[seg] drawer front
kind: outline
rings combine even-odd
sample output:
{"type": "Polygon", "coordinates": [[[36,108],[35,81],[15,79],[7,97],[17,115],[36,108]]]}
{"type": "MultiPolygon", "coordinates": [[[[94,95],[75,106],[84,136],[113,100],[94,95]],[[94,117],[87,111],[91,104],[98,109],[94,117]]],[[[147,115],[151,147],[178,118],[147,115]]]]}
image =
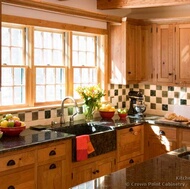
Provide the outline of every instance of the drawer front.
{"type": "Polygon", "coordinates": [[[145,156],[141,155],[139,156],[138,156],[128,159],[124,161],[118,162],[117,166],[118,170],[132,166],[139,163],[143,162],[144,158],[144,157],[145,156]]]}
{"type": "Polygon", "coordinates": [[[10,156],[8,156],[0,158],[0,172],[13,169],[13,168],[17,168],[32,164],[34,164],[35,160],[35,153],[34,151],[30,151],[25,153],[20,153],[20,155],[18,151],[18,154],[10,156]]]}
{"type": "Polygon", "coordinates": [[[48,147],[47,148],[39,149],[37,153],[38,158],[38,162],[44,162],[44,161],[59,157],[67,155],[66,154],[66,144],[60,144],[60,145],[48,147]]]}
{"type": "Polygon", "coordinates": [[[3,189],[35,189],[35,183],[34,168],[33,168],[17,172],[10,174],[1,175],[0,177],[0,181],[1,185],[0,188],[3,189]]]}

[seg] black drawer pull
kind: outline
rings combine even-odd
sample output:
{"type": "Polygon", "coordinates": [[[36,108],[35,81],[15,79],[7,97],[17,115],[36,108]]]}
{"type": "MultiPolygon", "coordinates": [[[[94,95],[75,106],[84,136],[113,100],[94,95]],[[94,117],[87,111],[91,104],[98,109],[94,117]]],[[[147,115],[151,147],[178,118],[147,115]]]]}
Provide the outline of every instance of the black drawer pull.
{"type": "Polygon", "coordinates": [[[10,186],[6,189],[15,189],[15,187],[11,185],[12,186],[10,186]]]}
{"type": "Polygon", "coordinates": [[[51,164],[49,168],[50,169],[56,169],[56,165],[55,164],[51,164]]]}
{"type": "Polygon", "coordinates": [[[130,127],[129,132],[133,132],[134,131],[132,127],[131,129],[130,127]]]}
{"type": "Polygon", "coordinates": [[[165,136],[166,135],[164,131],[162,129],[161,131],[160,129],[159,134],[165,136]]]}
{"type": "Polygon", "coordinates": [[[96,174],[96,170],[91,173],[96,174]]]}
{"type": "Polygon", "coordinates": [[[134,160],[132,159],[131,158],[129,162],[130,164],[134,163],[134,160]]]}
{"type": "Polygon", "coordinates": [[[56,155],[56,151],[55,150],[51,150],[53,151],[50,151],[49,156],[53,156],[56,155]]]}
{"type": "Polygon", "coordinates": [[[10,160],[7,162],[7,166],[12,166],[16,164],[14,160],[10,160]]]}
{"type": "Polygon", "coordinates": [[[99,173],[99,170],[96,170],[96,173],[99,173]]]}

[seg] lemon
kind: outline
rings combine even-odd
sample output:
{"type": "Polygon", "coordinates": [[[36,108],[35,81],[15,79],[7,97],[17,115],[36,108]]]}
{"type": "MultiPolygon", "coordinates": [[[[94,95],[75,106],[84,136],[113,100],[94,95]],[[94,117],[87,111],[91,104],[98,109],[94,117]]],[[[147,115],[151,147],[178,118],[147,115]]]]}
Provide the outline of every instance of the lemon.
{"type": "Polygon", "coordinates": [[[4,120],[0,123],[1,127],[7,127],[8,123],[8,121],[6,120],[4,120]]]}

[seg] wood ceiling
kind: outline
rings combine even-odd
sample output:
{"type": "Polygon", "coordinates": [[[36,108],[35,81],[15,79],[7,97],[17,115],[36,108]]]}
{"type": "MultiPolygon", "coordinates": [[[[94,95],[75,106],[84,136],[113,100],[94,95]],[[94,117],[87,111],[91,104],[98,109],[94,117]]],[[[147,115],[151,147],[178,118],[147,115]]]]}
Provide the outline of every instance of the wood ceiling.
{"type": "Polygon", "coordinates": [[[138,8],[153,7],[168,6],[181,5],[190,4],[190,0],[97,0],[97,8],[103,10],[111,9],[126,8],[138,8]]]}

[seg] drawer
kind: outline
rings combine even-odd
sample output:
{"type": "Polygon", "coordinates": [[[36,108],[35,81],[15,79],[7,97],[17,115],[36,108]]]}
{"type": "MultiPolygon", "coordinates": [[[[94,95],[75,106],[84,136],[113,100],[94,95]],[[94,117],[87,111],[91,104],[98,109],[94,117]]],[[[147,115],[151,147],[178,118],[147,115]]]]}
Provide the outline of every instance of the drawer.
{"type": "Polygon", "coordinates": [[[30,151],[25,153],[19,153],[19,150],[18,153],[19,154],[11,155],[4,157],[0,158],[0,172],[13,169],[16,168],[22,167],[27,165],[34,164],[35,160],[35,153],[34,151],[30,151]]]}
{"type": "Polygon", "coordinates": [[[54,158],[56,158],[61,157],[66,155],[66,144],[63,143],[63,144],[58,145],[45,148],[41,149],[38,150],[37,154],[38,162],[42,162],[53,159],[54,158]]]}
{"type": "Polygon", "coordinates": [[[118,170],[121,169],[126,168],[132,166],[136,164],[138,164],[144,161],[144,155],[139,155],[141,156],[138,156],[128,159],[124,161],[118,162],[117,166],[118,170]]]}
{"type": "Polygon", "coordinates": [[[35,183],[34,168],[31,168],[23,171],[19,171],[11,174],[4,174],[0,176],[0,181],[1,185],[0,188],[3,189],[35,189],[35,183]]]}

